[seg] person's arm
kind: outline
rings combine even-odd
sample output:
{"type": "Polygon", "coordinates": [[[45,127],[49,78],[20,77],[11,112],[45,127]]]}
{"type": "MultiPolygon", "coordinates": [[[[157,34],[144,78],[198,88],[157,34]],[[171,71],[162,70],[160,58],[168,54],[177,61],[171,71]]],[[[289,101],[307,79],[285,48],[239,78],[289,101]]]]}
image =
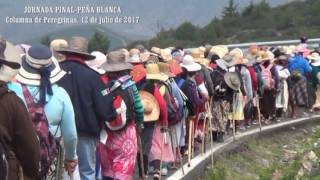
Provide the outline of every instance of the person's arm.
{"type": "Polygon", "coordinates": [[[252,82],[249,70],[246,68],[244,68],[245,84],[246,93],[248,98],[249,99],[253,98],[253,91],[252,82]]]}
{"type": "Polygon", "coordinates": [[[276,66],[273,66],[271,69],[272,78],[273,78],[275,82],[275,86],[276,90],[279,90],[280,86],[279,88],[280,84],[280,80],[278,72],[276,68],[276,66]]]}
{"type": "Polygon", "coordinates": [[[136,102],[134,102],[136,117],[137,122],[139,126],[139,127],[143,127],[144,117],[144,109],[139,92],[136,86],[137,85],[133,85],[132,90],[133,88],[134,97],[134,101],[136,102]]]}
{"type": "Polygon", "coordinates": [[[13,129],[12,150],[13,150],[23,169],[23,173],[26,177],[33,178],[37,176],[39,168],[40,154],[40,147],[37,135],[33,127],[32,121],[26,108],[23,102],[19,98],[15,96],[15,98],[10,99],[10,101],[14,100],[12,112],[10,112],[13,116],[12,115],[13,129]]]}
{"type": "Polygon", "coordinates": [[[160,119],[162,122],[164,127],[168,127],[168,115],[167,106],[165,101],[159,90],[159,89],[156,85],[154,88],[154,96],[157,100],[159,104],[160,108],[160,119]]]}
{"type": "Polygon", "coordinates": [[[91,86],[92,90],[91,91],[91,95],[93,99],[93,105],[97,116],[99,121],[109,121],[109,122],[115,119],[116,119],[117,115],[116,111],[113,105],[113,97],[110,95],[103,95],[102,92],[103,88],[104,90],[104,85],[102,81],[100,80],[99,76],[94,77],[96,78],[92,78],[92,82],[91,86]]]}
{"type": "Polygon", "coordinates": [[[77,133],[76,128],[74,111],[73,106],[68,94],[66,93],[64,89],[60,88],[59,91],[59,96],[63,102],[63,110],[60,128],[63,139],[65,151],[65,159],[68,160],[73,160],[77,159],[77,151],[76,153],[77,147],[77,133]]]}
{"type": "Polygon", "coordinates": [[[312,71],[312,67],[311,66],[306,59],[304,62],[305,63],[304,67],[305,69],[304,70],[306,73],[310,73],[312,71]]]}

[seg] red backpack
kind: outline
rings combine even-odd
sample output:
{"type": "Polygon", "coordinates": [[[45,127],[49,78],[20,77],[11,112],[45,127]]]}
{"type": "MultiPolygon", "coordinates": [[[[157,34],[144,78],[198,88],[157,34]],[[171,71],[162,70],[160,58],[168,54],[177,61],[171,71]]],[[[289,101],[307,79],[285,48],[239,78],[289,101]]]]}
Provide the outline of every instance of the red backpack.
{"type": "MultiPolygon", "coordinates": [[[[49,126],[47,118],[45,114],[44,107],[44,105],[35,102],[34,98],[29,91],[26,85],[22,85],[23,90],[23,94],[25,98],[27,106],[28,109],[32,119],[33,125],[36,131],[38,138],[40,146],[40,163],[39,174],[37,179],[46,179],[47,176],[50,170],[50,168],[54,161],[58,156],[59,148],[59,140],[53,136],[56,136],[52,134],[51,134],[49,130],[49,126]]],[[[60,122],[55,134],[56,134],[61,122],[60,120],[60,122]]]]}
{"type": "Polygon", "coordinates": [[[271,69],[273,66],[273,64],[270,64],[265,68],[261,63],[260,68],[261,66],[261,71],[262,79],[263,79],[265,84],[264,85],[264,89],[271,90],[275,88],[275,82],[273,78],[272,77],[271,69]]]}

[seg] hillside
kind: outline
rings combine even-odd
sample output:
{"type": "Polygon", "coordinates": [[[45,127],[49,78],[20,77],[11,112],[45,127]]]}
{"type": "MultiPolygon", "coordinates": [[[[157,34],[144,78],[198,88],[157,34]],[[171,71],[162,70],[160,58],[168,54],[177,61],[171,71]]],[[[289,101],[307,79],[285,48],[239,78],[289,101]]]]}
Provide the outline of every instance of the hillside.
{"type": "Polygon", "coordinates": [[[177,28],[168,30],[163,30],[148,42],[144,42],[148,47],[157,46],[163,47],[176,46],[189,47],[207,44],[218,44],[222,43],[227,44],[245,42],[296,39],[303,35],[304,35],[310,38],[315,38],[320,36],[320,15],[319,11],[320,7],[320,0],[308,0],[304,1],[295,1],[276,7],[271,7],[265,0],[257,4],[251,4],[247,7],[241,10],[235,5],[224,10],[221,18],[213,18],[210,23],[203,27],[197,26],[189,22],[185,22],[177,28]]]}
{"type": "MultiPolygon", "coordinates": [[[[44,36],[49,36],[50,39],[54,39],[59,38],[68,39],[73,36],[81,36],[90,39],[94,33],[94,32],[98,31],[103,34],[104,34],[109,38],[110,42],[110,49],[127,46],[126,45],[130,42],[130,40],[108,29],[103,26],[91,25],[92,26],[86,25],[80,25],[78,26],[73,26],[60,29],[50,32],[49,32],[44,36]]],[[[31,43],[39,42],[43,36],[38,36],[31,39],[24,41],[27,43],[31,43]]]]}

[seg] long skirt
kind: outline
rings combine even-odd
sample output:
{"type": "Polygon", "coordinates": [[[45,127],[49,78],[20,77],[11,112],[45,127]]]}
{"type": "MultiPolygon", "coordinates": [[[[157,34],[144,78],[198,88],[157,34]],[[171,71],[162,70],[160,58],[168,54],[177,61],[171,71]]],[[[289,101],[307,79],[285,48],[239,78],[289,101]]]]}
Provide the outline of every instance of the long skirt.
{"type": "Polygon", "coordinates": [[[260,106],[261,114],[262,114],[264,118],[268,119],[270,117],[274,116],[276,112],[276,94],[275,90],[264,90],[263,96],[260,100],[260,106]]]}
{"type": "Polygon", "coordinates": [[[161,123],[158,122],[155,127],[153,134],[152,144],[151,149],[149,155],[149,160],[150,162],[156,160],[161,160],[161,157],[164,162],[174,162],[174,155],[172,150],[171,139],[169,135],[169,133],[162,133],[161,130],[161,123]]]}
{"type": "Polygon", "coordinates": [[[108,138],[106,144],[100,147],[101,162],[102,174],[105,177],[109,177],[114,179],[129,180],[133,179],[137,154],[138,149],[137,145],[137,141],[136,130],[134,123],[129,123],[125,129],[118,132],[108,132],[108,138]]]}
{"type": "Polygon", "coordinates": [[[212,121],[213,129],[214,131],[225,132],[225,129],[226,125],[230,112],[230,104],[228,101],[222,100],[214,100],[212,104],[212,121]]]}
{"type": "Polygon", "coordinates": [[[296,81],[291,81],[289,88],[290,97],[291,99],[291,103],[296,106],[302,106],[307,107],[308,105],[308,97],[307,84],[307,80],[301,78],[300,80],[296,81]]]}
{"type": "Polygon", "coordinates": [[[289,108],[288,107],[289,93],[288,86],[287,82],[284,80],[285,81],[281,82],[282,84],[280,92],[277,94],[276,99],[276,108],[282,108],[284,112],[285,111],[289,108]]]}

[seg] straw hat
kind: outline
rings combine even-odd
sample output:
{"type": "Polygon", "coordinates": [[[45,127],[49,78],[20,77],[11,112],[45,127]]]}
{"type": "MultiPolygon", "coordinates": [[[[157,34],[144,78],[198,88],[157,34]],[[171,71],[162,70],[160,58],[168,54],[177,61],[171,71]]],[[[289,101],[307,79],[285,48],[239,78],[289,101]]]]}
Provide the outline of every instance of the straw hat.
{"type": "Polygon", "coordinates": [[[237,73],[233,72],[228,72],[224,75],[224,79],[227,85],[234,90],[239,90],[241,85],[240,79],[237,73]]]}
{"type": "Polygon", "coordinates": [[[194,61],[201,64],[205,64],[207,60],[208,61],[210,62],[208,59],[204,58],[204,54],[202,54],[202,50],[201,52],[200,48],[196,48],[191,51],[191,55],[194,59],[194,61]]]}
{"type": "Polygon", "coordinates": [[[138,54],[140,54],[140,50],[136,48],[134,48],[129,51],[129,55],[132,56],[136,54],[140,55],[138,54]]]}
{"type": "Polygon", "coordinates": [[[67,48],[63,48],[57,51],[57,52],[62,54],[65,55],[74,55],[82,57],[85,60],[92,60],[96,57],[88,53],[88,43],[87,39],[86,39],[82,37],[72,37],[68,43],[69,47],[67,48]]]}
{"type": "Polygon", "coordinates": [[[257,62],[260,63],[264,61],[270,60],[271,61],[275,60],[274,59],[274,54],[270,51],[262,51],[257,59],[257,62]]]}
{"type": "Polygon", "coordinates": [[[161,49],[157,47],[152,47],[151,50],[151,52],[155,53],[159,55],[161,55],[161,49]]]}
{"type": "Polygon", "coordinates": [[[211,56],[215,54],[216,55],[217,55],[221,58],[223,58],[229,51],[227,47],[228,46],[218,45],[217,46],[213,46],[209,52],[210,55],[211,53],[211,56]]]}
{"type": "Polygon", "coordinates": [[[39,86],[40,84],[41,76],[39,72],[40,68],[47,67],[50,72],[50,81],[51,83],[55,83],[61,79],[66,73],[65,71],[61,70],[59,65],[57,61],[53,58],[52,52],[48,47],[38,44],[40,45],[34,45],[30,48],[25,56],[23,56],[22,61],[21,69],[20,70],[16,77],[16,79],[20,82],[24,84],[31,85],[39,86]]]}
{"type": "Polygon", "coordinates": [[[186,69],[187,71],[192,72],[198,71],[202,69],[201,68],[200,64],[196,63],[193,58],[192,56],[188,55],[187,55],[183,58],[183,62],[179,65],[182,67],[186,69]]]}
{"type": "Polygon", "coordinates": [[[306,57],[310,55],[311,50],[310,50],[303,46],[299,45],[295,50],[294,53],[302,53],[304,57],[306,57]]]}
{"type": "Polygon", "coordinates": [[[147,70],[146,72],[146,70],[142,64],[137,64],[139,65],[135,65],[132,70],[131,73],[132,79],[137,83],[139,82],[146,77],[147,70]]]}
{"type": "Polygon", "coordinates": [[[62,39],[54,39],[56,40],[52,40],[50,44],[50,48],[55,51],[68,48],[68,42],[66,40],[62,39]]]}
{"type": "Polygon", "coordinates": [[[232,50],[229,52],[229,55],[239,58],[243,58],[244,56],[243,52],[240,48],[236,48],[232,50]]]}
{"type": "Polygon", "coordinates": [[[21,58],[17,50],[14,45],[10,43],[1,37],[0,38],[0,80],[4,81],[5,82],[11,81],[16,75],[19,71],[21,60],[21,58]]]}
{"type": "Polygon", "coordinates": [[[125,59],[128,60],[130,59],[130,54],[128,50],[124,48],[118,50],[123,53],[125,55],[125,59]]]}
{"type": "Polygon", "coordinates": [[[158,64],[160,71],[160,72],[165,74],[171,78],[175,77],[176,75],[171,72],[169,66],[169,64],[167,63],[159,62],[158,64]]]}
{"type": "Polygon", "coordinates": [[[141,99],[144,109],[144,122],[151,122],[156,121],[159,119],[160,115],[160,106],[158,102],[154,96],[150,93],[146,91],[141,90],[140,92],[139,90],[139,94],[141,98],[141,99]]]}
{"type": "Polygon", "coordinates": [[[160,55],[161,53],[162,58],[166,61],[169,61],[173,59],[172,55],[171,54],[171,49],[165,48],[167,49],[162,49],[160,55]]]}
{"type": "Polygon", "coordinates": [[[157,80],[164,81],[168,80],[169,76],[161,72],[160,71],[158,64],[148,64],[147,66],[146,64],[147,73],[146,78],[152,80],[157,80]]]}
{"type": "Polygon", "coordinates": [[[315,52],[310,55],[308,57],[309,60],[312,60],[312,66],[320,66],[320,57],[319,53],[315,52]]]}
{"type": "Polygon", "coordinates": [[[103,64],[102,63],[101,68],[105,70],[107,72],[115,72],[119,71],[128,70],[132,69],[134,67],[129,63],[127,62],[125,58],[126,58],[125,54],[121,51],[113,51],[109,53],[108,53],[107,57],[107,61],[103,64]]]}

